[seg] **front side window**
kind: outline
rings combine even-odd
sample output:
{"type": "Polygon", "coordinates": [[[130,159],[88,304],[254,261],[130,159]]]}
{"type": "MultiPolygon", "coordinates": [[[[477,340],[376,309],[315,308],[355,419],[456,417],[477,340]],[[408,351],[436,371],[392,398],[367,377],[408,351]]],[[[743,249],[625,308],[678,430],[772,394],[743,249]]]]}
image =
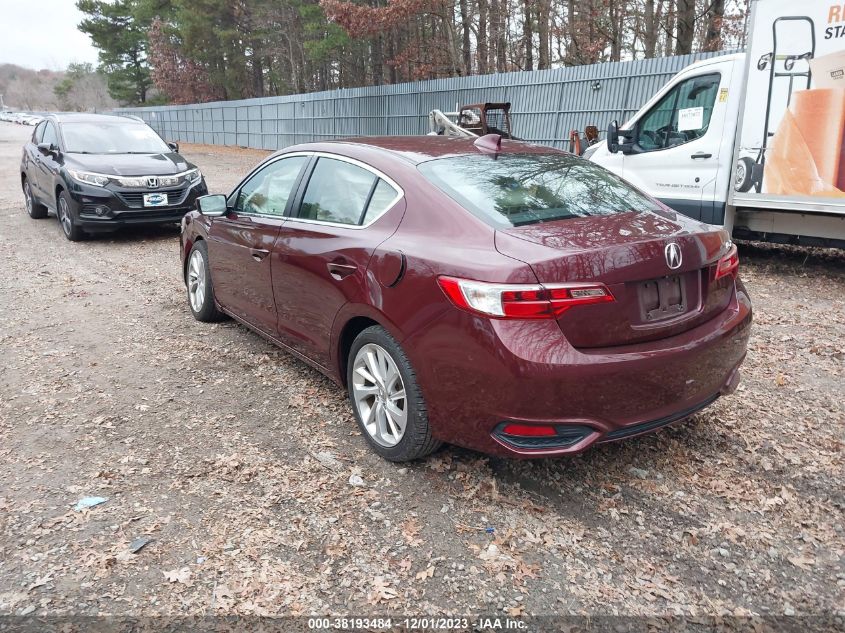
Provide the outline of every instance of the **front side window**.
{"type": "Polygon", "coordinates": [[[642,117],[638,123],[639,133],[638,143],[641,150],[650,151],[663,149],[683,144],[701,137],[706,133],[714,108],[721,78],[720,74],[715,73],[691,78],[678,84],[642,117]]]}
{"type": "Polygon", "coordinates": [[[630,212],[641,212],[660,209],[657,203],[602,167],[578,157],[562,153],[546,154],[504,154],[496,156],[483,155],[436,159],[422,163],[417,167],[425,178],[465,208],[495,228],[507,228],[582,217],[630,212]]]}
{"type": "Polygon", "coordinates": [[[116,121],[96,122],[89,121],[67,122],[61,125],[67,153],[106,154],[146,154],[169,153],[171,150],[158,134],[147,125],[127,120],[120,120],[115,116],[116,121]]]}
{"type": "Polygon", "coordinates": [[[48,121],[44,130],[41,142],[45,143],[49,143],[55,146],[58,146],[58,138],[54,124],[52,122],[48,121]]]}
{"type": "Polygon", "coordinates": [[[42,120],[36,127],[33,134],[33,143],[38,144],[42,142],[43,135],[47,122],[42,120]]]}
{"type": "Polygon", "coordinates": [[[300,172],[308,160],[308,156],[296,156],[273,162],[254,174],[240,189],[235,206],[236,212],[249,214],[283,216],[293,189],[300,172]]]}
{"type": "Polygon", "coordinates": [[[311,175],[304,196],[299,214],[299,218],[349,225],[360,225],[370,223],[387,210],[398,197],[398,192],[390,185],[372,172],[359,166],[343,161],[324,157],[320,157],[311,175]]]}

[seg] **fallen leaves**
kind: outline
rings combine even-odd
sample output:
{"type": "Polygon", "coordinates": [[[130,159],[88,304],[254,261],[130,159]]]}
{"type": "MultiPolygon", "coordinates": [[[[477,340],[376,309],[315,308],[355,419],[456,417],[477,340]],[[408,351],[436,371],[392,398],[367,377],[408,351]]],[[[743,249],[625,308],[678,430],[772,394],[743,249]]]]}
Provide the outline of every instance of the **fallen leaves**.
{"type": "Polygon", "coordinates": [[[423,540],[419,538],[421,530],[420,523],[416,517],[412,517],[403,522],[402,527],[402,535],[405,540],[410,546],[415,548],[421,545],[423,540]]]}
{"type": "Polygon", "coordinates": [[[187,566],[182,568],[163,572],[163,573],[167,581],[171,583],[178,583],[190,586],[191,582],[192,572],[187,566]]]}
{"type": "Polygon", "coordinates": [[[434,576],[435,568],[434,564],[426,569],[417,573],[415,576],[415,580],[425,580],[434,576]]]}
{"type": "Polygon", "coordinates": [[[372,581],[371,590],[367,596],[367,600],[370,604],[375,605],[393,600],[398,597],[397,592],[383,576],[375,576],[372,581]]]}
{"type": "Polygon", "coordinates": [[[806,571],[811,571],[815,563],[815,559],[805,556],[790,556],[786,559],[793,565],[802,569],[806,571]]]}

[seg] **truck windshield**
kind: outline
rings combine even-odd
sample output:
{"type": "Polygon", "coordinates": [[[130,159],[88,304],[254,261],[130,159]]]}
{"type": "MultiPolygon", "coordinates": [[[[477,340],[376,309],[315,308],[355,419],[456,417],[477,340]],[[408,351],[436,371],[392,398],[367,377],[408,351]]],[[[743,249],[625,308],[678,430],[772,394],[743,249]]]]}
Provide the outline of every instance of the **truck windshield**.
{"type": "Polygon", "coordinates": [[[156,132],[146,125],[139,123],[118,121],[114,123],[86,122],[62,123],[62,132],[67,152],[74,153],[110,154],[131,153],[166,153],[172,151],[156,132]]]}
{"type": "Polygon", "coordinates": [[[660,209],[657,203],[602,167],[580,158],[565,154],[502,154],[498,155],[463,156],[431,160],[420,164],[418,168],[425,178],[465,208],[496,228],[521,226],[565,219],[628,212],[656,211],[660,209]]]}

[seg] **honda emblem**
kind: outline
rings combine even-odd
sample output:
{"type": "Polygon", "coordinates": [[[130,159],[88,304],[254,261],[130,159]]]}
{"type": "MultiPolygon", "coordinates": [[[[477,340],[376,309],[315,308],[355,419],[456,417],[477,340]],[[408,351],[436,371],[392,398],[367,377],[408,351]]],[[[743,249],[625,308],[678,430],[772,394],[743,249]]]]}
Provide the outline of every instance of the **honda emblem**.
{"type": "Polygon", "coordinates": [[[154,188],[158,186],[158,179],[155,177],[148,177],[147,180],[147,186],[151,188],[154,188]]]}
{"type": "Polygon", "coordinates": [[[678,243],[668,243],[664,250],[665,257],[668,267],[673,270],[678,269],[682,263],[682,253],[678,243]]]}

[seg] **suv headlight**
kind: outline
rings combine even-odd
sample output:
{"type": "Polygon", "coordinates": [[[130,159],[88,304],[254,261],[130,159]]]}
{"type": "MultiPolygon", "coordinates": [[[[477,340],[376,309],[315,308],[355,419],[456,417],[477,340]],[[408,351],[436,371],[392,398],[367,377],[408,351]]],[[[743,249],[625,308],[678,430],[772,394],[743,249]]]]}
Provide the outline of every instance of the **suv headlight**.
{"type": "Polygon", "coordinates": [[[82,183],[102,187],[106,185],[110,181],[110,177],[106,175],[69,169],[67,171],[70,176],[75,180],[82,183]]]}
{"type": "Polygon", "coordinates": [[[186,182],[191,184],[195,184],[202,179],[202,175],[199,169],[192,169],[184,173],[186,174],[184,176],[186,182]]]}

